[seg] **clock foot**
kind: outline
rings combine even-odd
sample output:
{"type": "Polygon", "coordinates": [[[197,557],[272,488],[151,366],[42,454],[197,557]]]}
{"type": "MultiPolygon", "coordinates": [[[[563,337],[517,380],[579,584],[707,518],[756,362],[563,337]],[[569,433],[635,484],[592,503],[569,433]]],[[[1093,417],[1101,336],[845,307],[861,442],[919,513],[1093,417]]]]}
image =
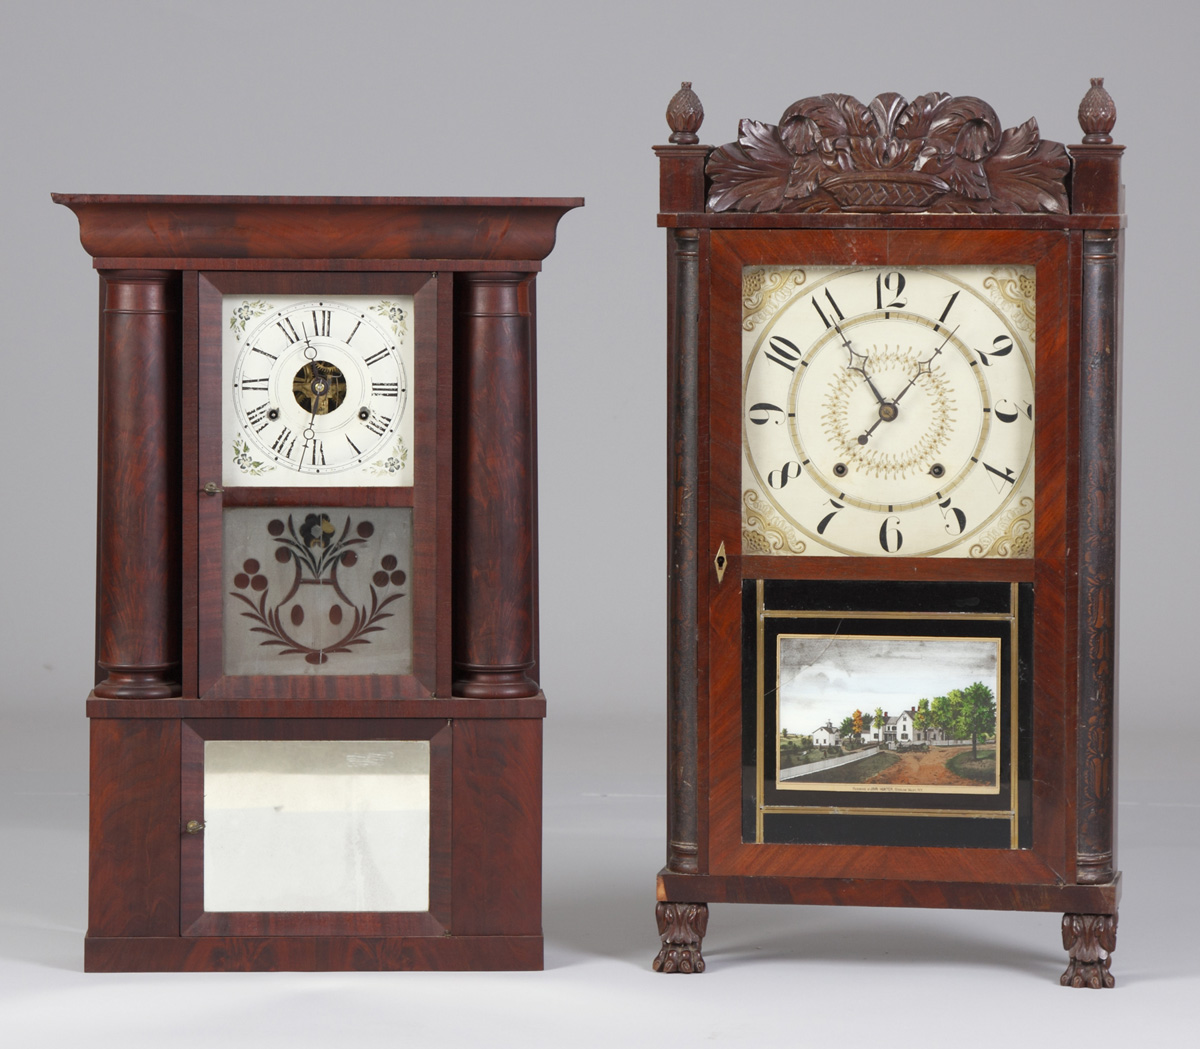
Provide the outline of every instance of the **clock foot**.
{"type": "Polygon", "coordinates": [[[1063,944],[1070,956],[1068,967],[1059,979],[1063,986],[1098,988],[1113,988],[1115,980],[1110,972],[1111,954],[1115,949],[1117,915],[1064,914],[1062,925],[1063,944]]]}
{"type": "Polygon", "coordinates": [[[662,946],[653,963],[653,971],[668,973],[702,973],[706,967],[701,952],[701,943],[707,928],[708,908],[706,903],[677,903],[659,902],[656,907],[656,918],[662,946]]]}

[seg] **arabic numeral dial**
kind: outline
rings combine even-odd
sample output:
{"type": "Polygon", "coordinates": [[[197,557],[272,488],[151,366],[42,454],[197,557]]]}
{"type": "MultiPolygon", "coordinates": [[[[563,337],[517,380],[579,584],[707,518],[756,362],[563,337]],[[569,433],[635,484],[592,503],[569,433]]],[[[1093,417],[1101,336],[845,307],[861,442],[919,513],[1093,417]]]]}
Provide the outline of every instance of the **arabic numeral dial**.
{"type": "Polygon", "coordinates": [[[764,547],[776,552],[868,557],[975,556],[1029,556],[1011,536],[1032,533],[1035,429],[1034,267],[992,264],[908,266],[891,262],[884,266],[745,267],[743,304],[758,311],[747,315],[742,338],[742,431],[745,529],[759,529],[764,547]]]}

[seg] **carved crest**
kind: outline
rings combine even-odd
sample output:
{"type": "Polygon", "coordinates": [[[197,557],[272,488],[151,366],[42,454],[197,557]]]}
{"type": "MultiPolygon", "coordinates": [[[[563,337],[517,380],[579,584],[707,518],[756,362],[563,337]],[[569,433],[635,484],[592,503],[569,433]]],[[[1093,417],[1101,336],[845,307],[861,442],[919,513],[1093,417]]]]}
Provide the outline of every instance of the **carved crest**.
{"type": "Polygon", "coordinates": [[[710,211],[773,212],[837,211],[850,212],[972,212],[977,213],[1070,212],[1064,183],[1071,164],[1063,144],[1041,140],[1035,119],[1004,131],[992,107],[978,98],[931,92],[910,102],[897,93],[883,93],[866,106],[849,95],[829,94],[799,100],[786,110],[777,126],[747,119],[740,122],[738,141],[715,149],[706,167],[711,184],[707,205],[710,211]]]}

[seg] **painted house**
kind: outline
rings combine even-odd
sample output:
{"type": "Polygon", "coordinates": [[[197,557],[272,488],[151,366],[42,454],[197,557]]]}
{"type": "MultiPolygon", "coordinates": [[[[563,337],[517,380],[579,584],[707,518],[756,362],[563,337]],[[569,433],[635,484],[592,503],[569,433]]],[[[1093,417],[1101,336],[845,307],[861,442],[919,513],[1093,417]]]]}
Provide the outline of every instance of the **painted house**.
{"type": "Polygon", "coordinates": [[[813,744],[816,747],[832,747],[839,746],[841,742],[841,736],[839,731],[833,727],[831,721],[814,730],[812,734],[813,744]]]}
{"type": "Polygon", "coordinates": [[[916,729],[916,708],[913,707],[896,716],[886,718],[887,724],[883,737],[884,741],[904,745],[911,745],[915,743],[945,741],[948,735],[944,729],[936,728],[916,729]]]}
{"type": "Polygon", "coordinates": [[[894,743],[896,739],[896,727],[898,719],[885,712],[883,718],[878,720],[873,719],[869,730],[864,729],[864,739],[880,743],[894,743]]]}

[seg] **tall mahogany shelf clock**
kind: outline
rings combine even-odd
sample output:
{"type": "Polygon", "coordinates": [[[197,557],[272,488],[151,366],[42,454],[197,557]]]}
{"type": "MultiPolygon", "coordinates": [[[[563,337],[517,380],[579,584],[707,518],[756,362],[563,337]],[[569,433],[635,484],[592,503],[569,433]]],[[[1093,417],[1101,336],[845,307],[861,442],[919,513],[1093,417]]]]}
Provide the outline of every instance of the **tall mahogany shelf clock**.
{"type": "Polygon", "coordinates": [[[90,886],[87,970],[540,969],[541,731],[546,702],[537,682],[536,466],[534,417],[535,275],[554,243],[558,220],[581,199],[291,198],[55,195],[79,217],[82,242],[100,275],[100,445],[97,679],[86,706],[91,723],[90,886]]]}
{"type": "Polygon", "coordinates": [[[1114,797],[1118,391],[1123,220],[1114,104],[1097,79],[1078,108],[1084,143],[1070,148],[1040,138],[1035,120],[1006,129],[990,105],[974,97],[880,95],[866,105],[844,94],[804,98],[787,108],[777,124],[742,120],[737,141],[717,148],[697,144],[703,109],[687,83],[669,104],[670,144],[661,147],[661,225],[668,231],[670,402],[670,609],[668,859],[658,878],[659,971],[700,972],[709,901],[1062,911],[1067,985],[1110,988],[1120,884],[1114,853],[1114,797]]]}

